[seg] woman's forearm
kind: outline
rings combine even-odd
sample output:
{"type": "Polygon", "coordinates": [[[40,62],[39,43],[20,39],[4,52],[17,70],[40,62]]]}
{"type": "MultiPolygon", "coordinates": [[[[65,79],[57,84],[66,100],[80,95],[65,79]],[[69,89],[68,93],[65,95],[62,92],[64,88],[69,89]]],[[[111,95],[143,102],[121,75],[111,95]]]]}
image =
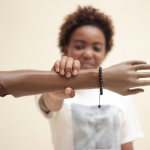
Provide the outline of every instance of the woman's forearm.
{"type": "Polygon", "coordinates": [[[50,92],[59,91],[63,91],[66,87],[70,87],[74,89],[85,89],[98,88],[99,86],[99,74],[97,69],[93,69],[89,70],[80,70],[77,76],[75,77],[73,76],[70,78],[69,79],[64,76],[62,76],[53,71],[47,71],[27,70],[7,71],[3,72],[5,71],[0,72],[0,83],[9,93],[15,97],[18,97],[32,95],[50,92]]]}

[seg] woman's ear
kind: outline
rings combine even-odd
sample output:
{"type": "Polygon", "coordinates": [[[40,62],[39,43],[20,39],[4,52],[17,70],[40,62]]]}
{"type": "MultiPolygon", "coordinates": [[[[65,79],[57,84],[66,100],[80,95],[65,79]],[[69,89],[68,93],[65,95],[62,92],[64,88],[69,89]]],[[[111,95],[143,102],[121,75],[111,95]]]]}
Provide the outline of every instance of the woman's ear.
{"type": "Polygon", "coordinates": [[[68,46],[64,46],[63,49],[64,56],[68,56],[68,46]]]}

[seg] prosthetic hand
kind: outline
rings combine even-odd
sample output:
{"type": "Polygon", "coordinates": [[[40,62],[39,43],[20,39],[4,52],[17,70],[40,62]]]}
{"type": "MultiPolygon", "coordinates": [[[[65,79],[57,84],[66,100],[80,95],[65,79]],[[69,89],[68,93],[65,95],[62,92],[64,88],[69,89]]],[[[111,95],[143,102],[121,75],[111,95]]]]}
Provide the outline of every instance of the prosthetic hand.
{"type": "MultiPolygon", "coordinates": [[[[47,71],[27,70],[5,71],[1,71],[0,74],[0,82],[1,86],[0,91],[0,95],[3,96],[10,94],[14,96],[14,97],[18,97],[39,94],[57,91],[65,91],[63,90],[67,87],[71,87],[73,89],[86,89],[99,88],[99,74],[98,69],[90,69],[86,70],[81,70],[79,71],[77,76],[72,76],[69,78],[62,76],[54,71],[47,71]]],[[[142,61],[128,61],[110,67],[102,70],[103,74],[103,86],[104,88],[115,92],[119,94],[124,95],[136,94],[143,91],[143,89],[139,89],[139,88],[132,90],[128,89],[130,88],[134,88],[136,87],[150,85],[150,80],[138,80],[138,78],[141,78],[150,77],[150,73],[146,72],[137,72],[137,70],[150,69],[150,65],[149,65],[142,61]]]]}
{"type": "Polygon", "coordinates": [[[139,80],[139,78],[143,78],[150,77],[150,72],[136,72],[139,70],[146,70],[150,69],[150,65],[145,63],[144,61],[136,61],[132,60],[134,61],[129,61],[118,64],[110,67],[103,70],[103,76],[104,88],[122,95],[127,95],[136,94],[140,92],[143,92],[144,90],[140,88],[136,88],[140,86],[145,86],[150,85],[150,80],[139,80]],[[135,89],[130,89],[130,88],[134,88],[135,89]]]}

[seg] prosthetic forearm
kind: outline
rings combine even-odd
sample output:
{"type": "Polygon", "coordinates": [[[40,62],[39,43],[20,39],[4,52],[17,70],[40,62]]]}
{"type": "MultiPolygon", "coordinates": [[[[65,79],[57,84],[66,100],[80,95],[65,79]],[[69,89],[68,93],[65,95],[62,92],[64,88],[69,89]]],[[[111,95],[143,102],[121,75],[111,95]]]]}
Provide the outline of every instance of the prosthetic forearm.
{"type": "Polygon", "coordinates": [[[80,70],[77,76],[73,76],[69,79],[64,76],[62,76],[53,71],[44,71],[30,70],[26,70],[6,71],[1,71],[0,74],[0,82],[1,86],[0,91],[0,96],[4,96],[8,94],[8,93],[14,96],[14,97],[18,97],[32,95],[45,93],[50,92],[59,91],[63,91],[66,87],[70,87],[74,89],[83,89],[98,88],[99,86],[99,74],[97,69],[91,70],[80,70]]]}

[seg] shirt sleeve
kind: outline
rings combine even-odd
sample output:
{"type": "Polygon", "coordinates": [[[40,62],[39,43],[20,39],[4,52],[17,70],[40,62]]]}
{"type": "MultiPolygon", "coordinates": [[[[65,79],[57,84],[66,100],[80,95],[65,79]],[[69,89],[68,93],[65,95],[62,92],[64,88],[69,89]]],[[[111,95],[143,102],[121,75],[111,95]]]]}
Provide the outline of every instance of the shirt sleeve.
{"type": "Polygon", "coordinates": [[[0,83],[0,95],[1,97],[5,97],[5,96],[10,94],[0,83]]]}
{"type": "Polygon", "coordinates": [[[130,98],[131,97],[125,96],[124,98],[124,102],[125,110],[124,117],[120,132],[121,140],[121,144],[125,144],[126,143],[131,142],[138,139],[143,137],[144,135],[141,128],[137,115],[132,102],[130,98]]]}
{"type": "Polygon", "coordinates": [[[42,110],[41,109],[39,105],[39,101],[41,96],[43,95],[41,94],[37,94],[39,95],[35,95],[35,102],[38,109],[41,114],[45,116],[44,117],[48,119],[53,118],[56,116],[57,112],[58,111],[51,111],[47,113],[46,113],[42,110]]]}

